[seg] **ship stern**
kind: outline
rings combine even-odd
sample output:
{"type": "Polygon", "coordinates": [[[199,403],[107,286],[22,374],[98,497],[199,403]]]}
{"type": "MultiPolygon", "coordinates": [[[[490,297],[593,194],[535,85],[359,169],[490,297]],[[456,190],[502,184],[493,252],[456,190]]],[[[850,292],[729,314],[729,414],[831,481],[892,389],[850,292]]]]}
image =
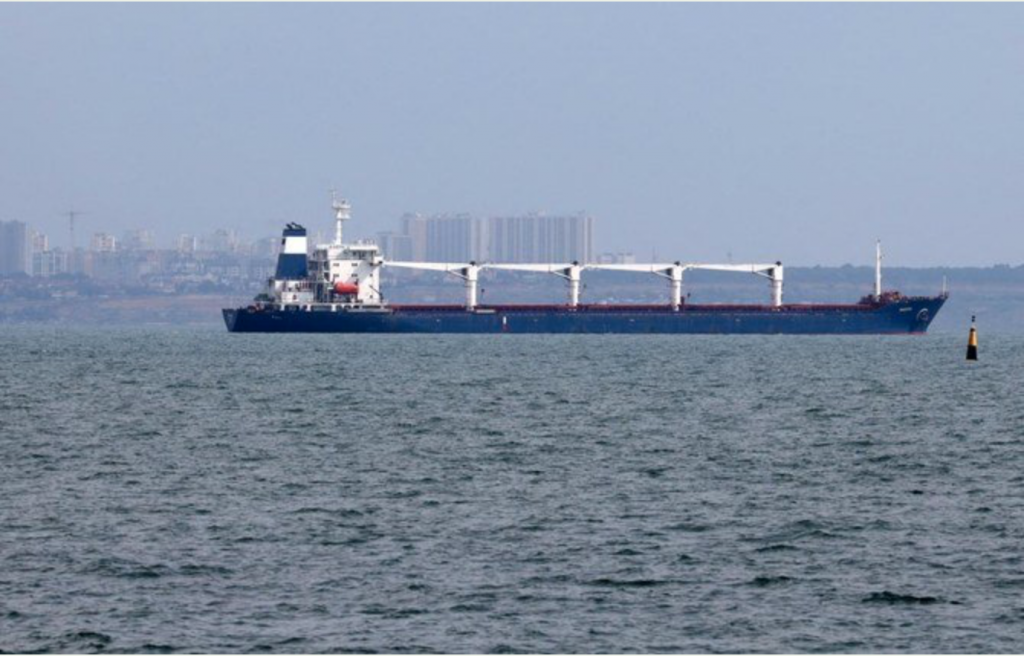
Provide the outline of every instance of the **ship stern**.
{"type": "Polygon", "coordinates": [[[222,314],[226,327],[229,332],[236,332],[236,328],[238,317],[240,310],[227,308],[222,310],[222,314]]]}

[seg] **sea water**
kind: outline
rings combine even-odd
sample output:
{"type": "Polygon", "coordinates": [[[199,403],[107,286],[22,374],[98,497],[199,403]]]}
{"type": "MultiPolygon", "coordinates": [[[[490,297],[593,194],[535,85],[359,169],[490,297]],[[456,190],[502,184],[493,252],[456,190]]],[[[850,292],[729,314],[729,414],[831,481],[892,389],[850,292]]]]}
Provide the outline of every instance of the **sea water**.
{"type": "Polygon", "coordinates": [[[0,650],[99,652],[487,652],[836,651],[1020,652],[1024,642],[1024,338],[982,335],[980,363],[964,362],[966,335],[925,337],[232,335],[222,329],[5,327],[0,336],[0,650]]]}

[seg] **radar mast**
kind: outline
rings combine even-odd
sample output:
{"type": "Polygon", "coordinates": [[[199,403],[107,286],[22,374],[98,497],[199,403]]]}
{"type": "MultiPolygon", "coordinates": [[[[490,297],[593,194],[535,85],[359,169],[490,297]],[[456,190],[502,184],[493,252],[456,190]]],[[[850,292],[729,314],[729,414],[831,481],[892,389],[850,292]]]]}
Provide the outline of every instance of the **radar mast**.
{"type": "Polygon", "coordinates": [[[334,245],[340,247],[343,245],[343,222],[349,220],[351,215],[351,205],[345,198],[338,198],[336,190],[331,189],[332,199],[332,208],[335,213],[335,220],[336,224],[335,233],[334,245]]]}

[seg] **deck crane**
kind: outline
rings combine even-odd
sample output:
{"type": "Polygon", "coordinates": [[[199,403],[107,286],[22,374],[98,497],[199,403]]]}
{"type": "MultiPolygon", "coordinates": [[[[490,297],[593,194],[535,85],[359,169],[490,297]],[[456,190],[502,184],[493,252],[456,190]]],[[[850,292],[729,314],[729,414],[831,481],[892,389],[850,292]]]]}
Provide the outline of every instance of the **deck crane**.
{"type": "Polygon", "coordinates": [[[783,267],[781,262],[769,264],[716,264],[682,263],[622,264],[538,263],[493,263],[479,264],[473,261],[466,263],[415,262],[390,261],[384,260],[381,265],[390,267],[443,272],[453,275],[465,282],[467,310],[474,310],[478,305],[478,289],[479,273],[484,270],[522,271],[554,274],[564,279],[569,283],[568,307],[573,308],[579,307],[582,272],[587,269],[655,274],[670,281],[670,306],[677,312],[682,306],[682,292],[684,272],[688,270],[703,270],[751,273],[771,280],[772,307],[782,307],[783,289],[783,267]]]}

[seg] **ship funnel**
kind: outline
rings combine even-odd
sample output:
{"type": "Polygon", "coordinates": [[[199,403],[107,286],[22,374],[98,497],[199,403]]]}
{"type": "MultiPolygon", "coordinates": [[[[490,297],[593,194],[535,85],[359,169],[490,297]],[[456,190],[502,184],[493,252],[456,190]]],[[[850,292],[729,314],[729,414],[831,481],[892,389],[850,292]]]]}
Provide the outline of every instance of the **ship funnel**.
{"type": "Polygon", "coordinates": [[[306,228],[296,223],[288,223],[283,231],[282,246],[278,259],[275,277],[279,279],[296,280],[306,279],[308,272],[307,263],[308,249],[306,228]]]}

